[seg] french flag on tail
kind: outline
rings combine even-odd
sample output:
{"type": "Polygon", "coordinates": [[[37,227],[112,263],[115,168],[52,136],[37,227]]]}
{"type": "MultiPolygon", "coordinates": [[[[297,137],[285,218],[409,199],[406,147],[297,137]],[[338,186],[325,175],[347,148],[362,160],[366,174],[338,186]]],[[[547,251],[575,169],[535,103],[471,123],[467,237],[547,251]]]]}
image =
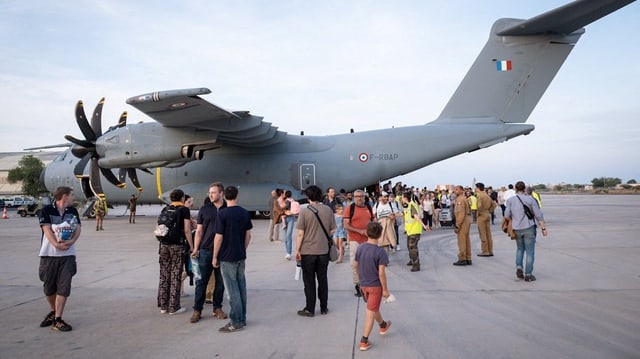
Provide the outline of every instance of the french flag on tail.
{"type": "Polygon", "coordinates": [[[497,61],[497,71],[511,71],[512,69],[512,61],[510,60],[503,60],[501,61],[497,61]]]}

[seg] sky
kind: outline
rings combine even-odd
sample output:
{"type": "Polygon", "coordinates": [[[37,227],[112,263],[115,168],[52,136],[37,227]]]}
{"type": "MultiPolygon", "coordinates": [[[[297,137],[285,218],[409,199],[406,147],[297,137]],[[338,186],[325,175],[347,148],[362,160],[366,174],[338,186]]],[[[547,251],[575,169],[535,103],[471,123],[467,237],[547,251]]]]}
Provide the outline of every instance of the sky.
{"type": "MultiPolygon", "coordinates": [[[[424,124],[437,118],[487,40],[492,23],[502,17],[527,19],[569,2],[557,0],[480,1],[472,0],[448,1],[216,1],[202,0],[172,1],[23,1],[5,0],[0,3],[0,124],[4,141],[0,141],[0,152],[16,152],[27,148],[63,143],[65,134],[82,137],[74,120],[74,106],[81,99],[89,113],[101,97],[107,97],[103,113],[103,128],[116,123],[121,112],[127,110],[129,123],[152,120],[124,102],[127,98],[155,91],[207,86],[213,92],[203,98],[228,110],[248,110],[291,134],[328,135],[359,131],[424,124]]],[[[595,177],[618,177],[624,182],[640,178],[640,42],[636,39],[640,26],[640,4],[633,3],[590,25],[526,122],[537,126],[534,132],[482,150],[460,155],[393,179],[421,187],[447,183],[469,185],[475,180],[496,187],[520,180],[533,184],[585,184],[595,177]]]]}

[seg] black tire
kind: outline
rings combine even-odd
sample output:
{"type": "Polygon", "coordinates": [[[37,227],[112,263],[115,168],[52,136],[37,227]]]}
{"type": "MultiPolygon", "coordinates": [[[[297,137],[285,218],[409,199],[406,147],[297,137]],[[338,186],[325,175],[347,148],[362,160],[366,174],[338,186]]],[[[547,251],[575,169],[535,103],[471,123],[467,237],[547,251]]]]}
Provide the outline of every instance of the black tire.
{"type": "Polygon", "coordinates": [[[270,219],[271,215],[271,212],[269,211],[259,211],[258,214],[259,218],[264,219],[270,219]]]}
{"type": "Polygon", "coordinates": [[[27,215],[26,211],[20,211],[19,214],[21,217],[26,217],[27,215]]]}

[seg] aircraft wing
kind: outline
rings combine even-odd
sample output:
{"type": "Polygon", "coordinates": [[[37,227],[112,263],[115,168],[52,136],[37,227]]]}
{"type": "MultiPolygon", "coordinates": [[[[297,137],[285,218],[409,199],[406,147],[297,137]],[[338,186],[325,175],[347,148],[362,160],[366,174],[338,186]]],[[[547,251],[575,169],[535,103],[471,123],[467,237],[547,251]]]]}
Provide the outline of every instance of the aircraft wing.
{"type": "Polygon", "coordinates": [[[252,115],[247,111],[237,111],[231,112],[215,105],[198,96],[212,93],[208,88],[195,88],[189,89],[162,91],[131,97],[126,102],[149,116],[166,127],[183,128],[192,128],[203,130],[215,131],[219,134],[215,142],[243,147],[258,147],[270,145],[280,142],[285,138],[286,132],[279,131],[268,122],[264,122],[262,117],[252,115]]]}

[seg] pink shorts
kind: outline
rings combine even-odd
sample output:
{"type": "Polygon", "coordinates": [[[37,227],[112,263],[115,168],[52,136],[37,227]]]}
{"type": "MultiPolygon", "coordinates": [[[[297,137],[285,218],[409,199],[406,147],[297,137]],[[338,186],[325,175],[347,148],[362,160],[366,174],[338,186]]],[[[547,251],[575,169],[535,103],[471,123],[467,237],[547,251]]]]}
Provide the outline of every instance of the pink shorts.
{"type": "Polygon", "coordinates": [[[382,287],[361,287],[365,299],[367,303],[367,309],[374,312],[378,312],[379,311],[382,298],[382,287]]]}

